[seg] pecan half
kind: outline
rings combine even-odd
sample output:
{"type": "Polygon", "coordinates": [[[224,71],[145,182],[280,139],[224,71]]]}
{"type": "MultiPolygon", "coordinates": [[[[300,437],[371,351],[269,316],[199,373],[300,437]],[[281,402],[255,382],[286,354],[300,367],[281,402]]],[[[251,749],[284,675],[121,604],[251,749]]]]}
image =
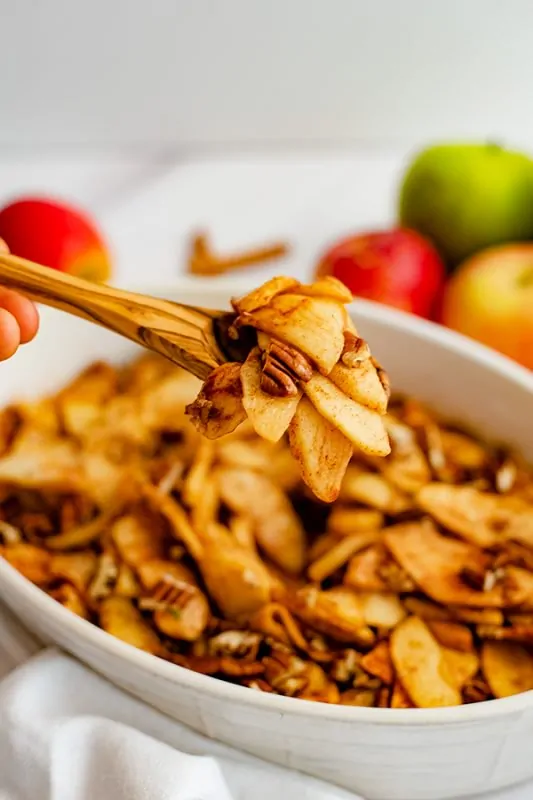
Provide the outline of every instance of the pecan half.
{"type": "Polygon", "coordinates": [[[370,358],[371,354],[368,345],[365,340],[350,331],[344,330],[344,347],[341,356],[342,363],[347,367],[355,367],[357,364],[370,358]]]}
{"type": "Polygon", "coordinates": [[[263,391],[268,394],[275,397],[288,397],[298,395],[298,387],[293,377],[280,367],[278,363],[268,355],[264,363],[260,386],[263,391]]]}
{"type": "Polygon", "coordinates": [[[242,630],[228,630],[220,633],[209,640],[208,645],[208,654],[214,656],[229,656],[255,662],[257,658],[258,651],[262,641],[262,636],[258,633],[242,630]]]}
{"type": "Polygon", "coordinates": [[[298,381],[308,382],[312,376],[312,368],[308,360],[297,350],[277,340],[272,340],[264,354],[263,372],[261,378],[261,389],[274,397],[286,397],[295,396],[298,392],[298,381]]]}
{"type": "Polygon", "coordinates": [[[150,597],[142,598],[139,603],[140,608],[152,611],[173,609],[177,612],[181,611],[187,604],[198,592],[197,588],[181,580],[166,576],[165,579],[160,581],[154,588],[150,597]]]}

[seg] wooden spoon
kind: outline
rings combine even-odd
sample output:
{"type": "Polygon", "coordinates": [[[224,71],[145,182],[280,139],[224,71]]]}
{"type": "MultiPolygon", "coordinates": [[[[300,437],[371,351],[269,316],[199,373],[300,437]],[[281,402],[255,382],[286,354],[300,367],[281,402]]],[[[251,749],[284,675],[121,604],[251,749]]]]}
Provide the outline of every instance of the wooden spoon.
{"type": "Polygon", "coordinates": [[[28,260],[0,251],[0,285],[20,291],[32,300],[61,310],[90,321],[122,335],[139,344],[162,355],[203,380],[216,367],[226,361],[243,361],[251,345],[233,341],[228,335],[228,329],[235,317],[233,313],[181,304],[90,282],[43,266],[28,260]]]}

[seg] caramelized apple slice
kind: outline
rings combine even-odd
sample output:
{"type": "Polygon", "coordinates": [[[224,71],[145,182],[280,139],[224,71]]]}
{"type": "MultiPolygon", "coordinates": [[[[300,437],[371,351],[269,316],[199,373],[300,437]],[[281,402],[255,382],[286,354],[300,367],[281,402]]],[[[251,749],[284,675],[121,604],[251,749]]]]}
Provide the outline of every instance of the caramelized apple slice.
{"type": "Polygon", "coordinates": [[[208,439],[215,439],[234,431],[238,425],[246,419],[246,414],[242,402],[242,389],[240,379],[241,363],[228,362],[217,368],[209,375],[196,399],[186,407],[186,411],[196,429],[208,439]]]}
{"type": "Polygon", "coordinates": [[[227,618],[236,619],[249,616],[270,601],[275,581],[271,577],[265,565],[253,551],[239,544],[226,528],[214,523],[205,533],[205,551],[197,562],[209,594],[227,618]]]}
{"type": "Polygon", "coordinates": [[[378,413],[354,401],[348,400],[345,394],[328,379],[322,375],[315,373],[309,381],[303,387],[305,392],[319,413],[350,440],[354,446],[363,452],[372,455],[384,456],[390,453],[390,445],[388,435],[385,428],[382,416],[378,413]]]}
{"type": "Polygon", "coordinates": [[[485,608],[504,607],[510,604],[502,582],[484,591],[469,586],[461,577],[469,569],[483,574],[490,564],[489,556],[473,545],[441,535],[435,529],[432,524],[426,521],[417,521],[392,526],[384,532],[384,543],[395,559],[429,597],[440,603],[485,608]]]}
{"type": "Polygon", "coordinates": [[[461,705],[460,691],[445,680],[446,668],[442,650],[424,622],[417,617],[407,617],[393,632],[391,638],[391,656],[398,677],[417,707],[430,708],[461,705]]]}
{"type": "Polygon", "coordinates": [[[315,363],[320,372],[327,375],[338,361],[344,348],[344,330],[347,316],[344,307],[337,301],[328,298],[316,297],[307,297],[303,295],[289,293],[277,295],[267,306],[259,308],[246,317],[246,323],[296,348],[315,363]]]}
{"type": "Polygon", "coordinates": [[[333,299],[343,304],[350,303],[353,301],[353,294],[340,280],[332,276],[326,276],[309,285],[300,285],[297,290],[298,294],[308,296],[328,298],[333,299]]]}
{"type": "Polygon", "coordinates": [[[255,536],[260,547],[272,561],[288,573],[298,574],[303,569],[306,555],[305,536],[302,524],[284,491],[266,476],[249,469],[226,468],[219,471],[218,480],[221,497],[230,510],[238,514],[247,514],[253,522],[255,536]]]}
{"type": "Polygon", "coordinates": [[[533,689],[533,655],[525,648],[517,643],[498,641],[485,641],[482,647],[482,668],[486,679],[494,695],[499,698],[513,695],[533,689]]]}
{"type": "Polygon", "coordinates": [[[309,400],[302,398],[289,427],[289,440],[291,451],[300,468],[303,479],[318,498],[328,503],[334,501],[338,496],[346,469],[352,455],[353,448],[349,440],[329,422],[320,415],[309,400]]]}
{"type": "Polygon", "coordinates": [[[480,664],[480,660],[477,653],[460,651],[441,646],[441,650],[443,659],[441,666],[441,674],[451,686],[461,690],[465,684],[473,678],[479,670],[480,664]]]}
{"type": "Polygon", "coordinates": [[[388,401],[388,397],[379,378],[377,371],[370,359],[364,359],[350,368],[340,363],[335,365],[328,377],[348,397],[361,404],[382,414],[386,413],[388,401]]]}
{"type": "Polygon", "coordinates": [[[233,299],[232,304],[235,310],[239,313],[251,313],[262,307],[267,305],[278,295],[293,289],[297,290],[300,286],[299,281],[293,278],[282,276],[278,276],[272,278],[264,284],[242,297],[233,299]]]}

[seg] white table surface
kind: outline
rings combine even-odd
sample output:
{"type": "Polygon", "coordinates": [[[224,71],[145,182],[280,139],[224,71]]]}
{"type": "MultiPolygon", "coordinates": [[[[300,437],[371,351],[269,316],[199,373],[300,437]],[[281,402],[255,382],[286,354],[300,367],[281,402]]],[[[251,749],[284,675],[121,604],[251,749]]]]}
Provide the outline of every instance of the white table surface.
{"type": "MultiPolygon", "coordinates": [[[[184,161],[159,153],[136,156],[112,153],[5,155],[0,157],[0,204],[23,193],[54,195],[80,204],[95,215],[112,246],[116,267],[115,282],[121,285],[164,283],[183,277],[184,256],[191,231],[208,229],[216,249],[225,250],[286,237],[294,249],[282,269],[303,278],[310,277],[311,266],[328,241],[354,230],[389,224],[394,218],[395,189],[404,159],[401,153],[319,155],[277,155],[261,158],[250,155],[221,160],[184,161]]],[[[13,622],[0,614],[0,678],[21,659],[11,634],[13,622]]],[[[533,784],[485,796],[483,800],[533,800],[533,784]]],[[[245,280],[253,282],[258,272],[247,271],[245,280]]],[[[269,271],[273,275],[281,269],[274,265],[269,271]]]]}

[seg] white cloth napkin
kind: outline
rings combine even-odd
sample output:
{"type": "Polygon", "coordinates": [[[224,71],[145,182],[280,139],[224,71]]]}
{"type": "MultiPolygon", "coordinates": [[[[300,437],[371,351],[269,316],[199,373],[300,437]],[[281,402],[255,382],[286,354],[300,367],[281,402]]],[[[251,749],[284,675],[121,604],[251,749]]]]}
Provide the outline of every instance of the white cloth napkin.
{"type": "Polygon", "coordinates": [[[0,767],[0,800],[273,800],[357,800],[355,795],[283,768],[277,767],[210,740],[173,721],[118,689],[70,657],[51,648],[33,656],[39,647],[6,610],[0,607],[0,767]]]}
{"type": "MultiPolygon", "coordinates": [[[[4,607],[0,606],[0,800],[362,800],[349,792],[263,761],[206,738],[175,722],[118,689],[70,657],[54,649],[43,650],[4,607]]],[[[486,800],[529,800],[533,795],[533,786],[524,786],[482,798],[486,800]]]]}

